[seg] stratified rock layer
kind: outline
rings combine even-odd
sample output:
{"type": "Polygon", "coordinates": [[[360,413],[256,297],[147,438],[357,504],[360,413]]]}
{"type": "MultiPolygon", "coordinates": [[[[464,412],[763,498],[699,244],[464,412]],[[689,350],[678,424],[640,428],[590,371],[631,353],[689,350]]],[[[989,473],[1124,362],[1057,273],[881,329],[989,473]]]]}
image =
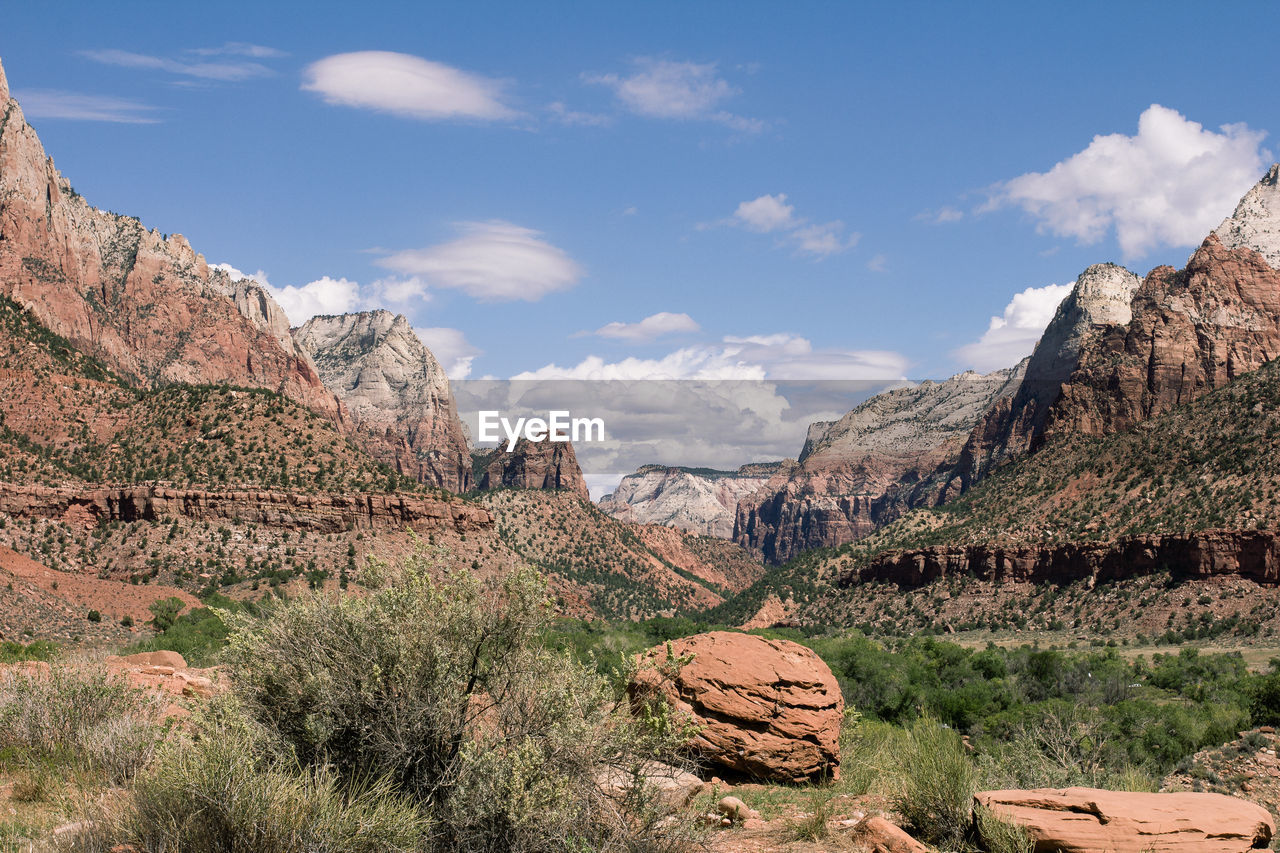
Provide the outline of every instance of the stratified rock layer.
{"type": "Polygon", "coordinates": [[[1086,788],[1049,789],[988,791],[976,794],[976,805],[991,809],[997,816],[1025,828],[1033,838],[1035,853],[1174,853],[1238,853],[1267,847],[1275,831],[1271,815],[1260,806],[1228,795],[1205,793],[1143,793],[1110,791],[1086,788]]]}
{"type": "Polygon", "coordinates": [[[829,668],[812,650],[792,642],[724,631],[696,635],[671,642],[670,650],[677,660],[693,658],[670,673],[667,645],[657,647],[639,656],[639,667],[627,689],[634,709],[659,696],[701,729],[688,746],[703,759],[722,768],[751,777],[786,782],[839,778],[839,734],[845,708],[840,688],[829,668]]]}
{"type": "Polygon", "coordinates": [[[403,474],[458,493],[470,489],[472,474],[470,455],[445,372],[402,315],[378,310],[334,316],[315,316],[297,331],[297,339],[314,360],[324,383],[343,401],[354,420],[362,447],[403,474]]]}
{"type": "Polygon", "coordinates": [[[624,477],[615,491],[599,502],[600,509],[620,521],[668,526],[699,534],[727,539],[731,538],[738,501],[767,483],[770,477],[778,471],[781,463],[746,464],[736,471],[713,471],[656,465],[644,465],[634,474],[624,477]]]}
{"type": "Polygon", "coordinates": [[[973,576],[982,580],[1067,583],[1082,580],[1097,582],[1118,580],[1159,571],[1168,571],[1183,578],[1204,578],[1222,575],[1236,575],[1267,584],[1280,583],[1280,534],[1273,530],[1209,530],[1192,533],[1125,537],[1114,542],[1013,546],[988,545],[940,546],[879,554],[865,566],[842,574],[838,582],[843,586],[869,582],[887,582],[912,587],[950,576],[973,576]]]}
{"type": "Polygon", "coordinates": [[[16,102],[3,90],[0,102],[0,292],[26,308],[44,325],[141,386],[171,383],[229,383],[278,391],[337,421],[342,410],[335,396],[324,387],[310,359],[292,343],[283,314],[267,294],[251,282],[232,282],[225,272],[210,268],[181,235],[168,236],[145,228],[137,219],[92,208],[57,171],[16,102]]]}
{"type": "Polygon", "coordinates": [[[952,464],[974,425],[996,400],[1012,395],[1022,375],[1021,366],[984,375],[965,373],[942,382],[928,382],[879,394],[834,422],[810,430],[802,461],[785,465],[766,485],[738,502],[733,535],[735,541],[768,562],[781,563],[809,549],[839,545],[859,539],[892,520],[912,505],[939,503],[955,491],[948,483],[952,464]]]}
{"type": "Polygon", "coordinates": [[[476,487],[484,491],[502,488],[512,488],[567,491],[589,501],[589,492],[571,443],[547,440],[534,442],[521,437],[510,452],[503,447],[476,455],[476,487]]]}

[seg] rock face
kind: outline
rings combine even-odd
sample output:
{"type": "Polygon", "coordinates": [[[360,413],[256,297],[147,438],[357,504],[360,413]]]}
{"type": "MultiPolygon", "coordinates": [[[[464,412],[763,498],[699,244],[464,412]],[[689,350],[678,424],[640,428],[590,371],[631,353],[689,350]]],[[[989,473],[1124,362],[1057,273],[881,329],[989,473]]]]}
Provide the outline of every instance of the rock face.
{"type": "Polygon", "coordinates": [[[589,491],[584,479],[571,443],[546,441],[533,442],[521,437],[509,453],[503,447],[476,455],[474,463],[477,473],[475,479],[477,488],[484,491],[502,488],[513,488],[569,491],[585,500],[589,500],[589,491]]]}
{"type": "Polygon", "coordinates": [[[669,645],[677,659],[693,657],[668,678],[661,669],[667,660],[667,646],[657,647],[639,656],[640,668],[627,689],[634,709],[660,697],[701,728],[688,747],[706,761],[745,776],[787,782],[838,778],[840,757],[838,738],[845,707],[839,686],[829,668],[814,652],[795,643],[730,632],[713,632],[676,640],[669,645]]]}
{"type": "Polygon", "coordinates": [[[1233,214],[1221,223],[1214,232],[1222,244],[1229,249],[1240,248],[1250,248],[1260,253],[1271,267],[1280,269],[1280,164],[1273,164],[1265,177],[1243,197],[1233,214]]]}
{"type": "Polygon", "coordinates": [[[1127,537],[1111,543],[1077,543],[1005,547],[984,545],[942,546],[881,554],[865,566],[842,575],[838,582],[843,586],[876,581],[916,587],[947,576],[974,576],[982,580],[1068,583],[1079,580],[1112,581],[1164,570],[1185,578],[1204,578],[1221,575],[1235,575],[1266,584],[1280,584],[1280,532],[1257,530],[1236,531],[1208,530],[1194,533],[1127,537]]]}
{"type": "Polygon", "coordinates": [[[92,527],[102,522],[163,521],[178,518],[213,521],[238,521],[322,533],[337,533],[353,528],[402,531],[407,528],[420,532],[449,529],[465,532],[490,527],[494,519],[486,509],[460,500],[445,501],[434,497],[398,494],[323,493],[318,494],[256,490],[207,491],[143,485],[138,486],[86,488],[27,486],[0,483],[0,513],[18,518],[57,519],[76,526],[92,527]]]}
{"type": "Polygon", "coordinates": [[[297,340],[312,357],[326,386],[335,392],[346,406],[360,436],[360,446],[401,473],[457,493],[471,489],[472,473],[470,455],[447,378],[442,367],[415,334],[406,317],[382,310],[333,316],[314,317],[297,331],[297,340]]]}
{"type": "Polygon", "coordinates": [[[622,521],[668,526],[703,535],[729,539],[732,535],[738,501],[760,488],[780,469],[781,463],[758,463],[743,466],[736,471],[718,471],[651,465],[642,466],[636,473],[623,478],[616,490],[599,501],[600,510],[622,521]]]}
{"type": "Polygon", "coordinates": [[[167,236],[146,228],[136,219],[95,209],[79,196],[55,168],[21,109],[5,90],[0,105],[0,292],[26,308],[43,324],[143,387],[171,383],[232,383],[278,391],[337,421],[342,418],[338,399],[324,387],[310,359],[293,344],[279,307],[256,284],[232,282],[224,272],[210,268],[181,235],[167,236]]]}
{"type": "Polygon", "coordinates": [[[1202,243],[1182,270],[1158,266],[1139,284],[1121,268],[1105,265],[1086,269],[1038,344],[1021,387],[1011,399],[996,406],[983,418],[966,444],[954,473],[962,488],[968,488],[1000,463],[1032,451],[1054,434],[1107,435],[1166,412],[1259,367],[1280,354],[1280,191],[1277,187],[1278,168],[1274,166],[1244,198],[1233,215],[1202,243]]]}
{"type": "Polygon", "coordinates": [[[1138,853],[1174,851],[1201,853],[1239,853],[1268,846],[1275,830],[1273,819],[1261,806],[1221,794],[1199,793],[1132,793],[1083,788],[1051,789],[990,791],[977,794],[974,801],[1004,819],[1025,827],[1034,839],[1036,853],[1095,853],[1100,850],[1115,853],[1138,853]]]}
{"type": "Polygon", "coordinates": [[[1024,373],[1021,366],[984,375],[968,372],[942,382],[927,382],[878,394],[833,423],[815,425],[810,431],[801,461],[783,467],[766,485],[738,502],[733,535],[736,542],[767,561],[780,564],[806,550],[842,544],[861,538],[894,518],[909,506],[937,503],[949,496],[950,467],[974,426],[994,402],[1012,395],[1024,373]]]}

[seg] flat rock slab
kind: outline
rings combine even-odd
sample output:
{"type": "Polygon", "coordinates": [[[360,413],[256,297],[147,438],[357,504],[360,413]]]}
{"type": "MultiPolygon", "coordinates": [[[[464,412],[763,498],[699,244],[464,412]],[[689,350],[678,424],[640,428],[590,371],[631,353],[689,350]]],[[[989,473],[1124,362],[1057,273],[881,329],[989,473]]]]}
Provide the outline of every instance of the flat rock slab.
{"type": "Polygon", "coordinates": [[[986,791],[976,795],[975,801],[1003,819],[1026,828],[1035,841],[1035,853],[1161,853],[1179,851],[1199,853],[1239,853],[1268,846],[1276,828],[1270,814],[1260,806],[1235,797],[1210,793],[1149,793],[1119,792],[1084,788],[986,791]]]}

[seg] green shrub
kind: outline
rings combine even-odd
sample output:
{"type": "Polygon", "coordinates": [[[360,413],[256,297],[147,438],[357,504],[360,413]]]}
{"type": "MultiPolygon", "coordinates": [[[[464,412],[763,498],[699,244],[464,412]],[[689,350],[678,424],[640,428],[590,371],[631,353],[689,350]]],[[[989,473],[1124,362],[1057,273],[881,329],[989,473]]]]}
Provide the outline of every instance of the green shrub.
{"type": "Polygon", "coordinates": [[[333,772],[320,767],[297,771],[263,733],[244,723],[232,706],[230,714],[215,708],[196,716],[194,736],[175,737],[163,745],[154,764],[136,778],[123,807],[112,814],[96,815],[76,845],[82,852],[106,850],[117,844],[131,844],[144,853],[179,850],[189,853],[224,853],[231,850],[270,853],[391,853],[420,850],[428,825],[415,809],[392,791],[386,782],[375,782],[349,794],[333,772]]]}
{"type": "Polygon", "coordinates": [[[1033,853],[1035,846],[1034,840],[1024,827],[1004,820],[986,807],[978,807],[974,813],[975,829],[984,849],[988,853],[1033,853]]]}
{"type": "Polygon", "coordinates": [[[899,789],[892,797],[894,807],[918,837],[932,844],[956,848],[968,833],[974,795],[977,789],[978,775],[958,735],[935,720],[925,717],[912,724],[907,748],[900,757],[902,776],[899,789]]]}
{"type": "Polygon", "coordinates": [[[631,773],[654,757],[669,758],[674,743],[635,724],[604,677],[541,644],[552,615],[544,580],[531,571],[514,572],[500,584],[484,584],[468,573],[446,574],[441,582],[431,579],[438,567],[422,553],[395,572],[376,565],[361,578],[376,588],[384,572],[396,576],[361,598],[315,591],[280,605],[265,621],[229,614],[232,636],[226,653],[248,716],[283,743],[308,774],[330,767],[344,786],[355,789],[367,778],[385,779],[431,820],[433,849],[527,851],[601,849],[651,849],[666,843],[653,799],[633,787],[615,801],[596,784],[602,770],[631,773]]]}

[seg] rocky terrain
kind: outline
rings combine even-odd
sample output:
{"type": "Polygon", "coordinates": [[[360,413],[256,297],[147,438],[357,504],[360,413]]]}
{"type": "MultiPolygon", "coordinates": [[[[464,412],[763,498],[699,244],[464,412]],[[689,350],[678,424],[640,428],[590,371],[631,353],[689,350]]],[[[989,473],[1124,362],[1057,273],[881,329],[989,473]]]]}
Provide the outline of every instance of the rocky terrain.
{"type": "Polygon", "coordinates": [[[780,469],[783,463],[755,463],[745,465],[734,471],[723,471],[655,465],[642,466],[635,474],[625,476],[614,491],[599,501],[600,509],[616,519],[638,523],[671,526],[694,533],[726,539],[731,538],[738,501],[765,485],[780,469]]]}
{"type": "Polygon", "coordinates": [[[1269,810],[1272,816],[1280,820],[1280,760],[1277,756],[1280,740],[1272,726],[1260,726],[1249,731],[1240,732],[1238,739],[1220,746],[1197,752],[1164,779],[1163,790],[1221,793],[1251,801],[1269,810]]]}
{"type": "Polygon", "coordinates": [[[343,415],[337,398],[325,387],[309,358],[292,342],[284,316],[265,293],[252,284],[232,282],[225,272],[212,269],[181,235],[167,236],[144,227],[137,219],[92,208],[56,169],[8,88],[0,69],[0,293],[29,310],[40,323],[140,387],[171,383],[228,383],[277,391],[338,422],[343,415]]]}
{"type": "Polygon", "coordinates": [[[416,480],[459,493],[471,488],[471,461],[445,371],[418,338],[405,317],[384,310],[313,318],[296,332],[297,341],[313,358],[324,384],[336,393],[345,405],[360,435],[359,442],[371,455],[416,480]]]}
{"type": "Polygon", "coordinates": [[[810,431],[803,456],[796,464],[783,466],[764,486],[738,502],[733,533],[734,540],[770,563],[782,563],[806,550],[837,545],[859,539],[892,520],[912,505],[938,503],[952,494],[947,471],[973,427],[994,402],[1012,394],[1022,376],[1023,366],[984,375],[967,372],[942,382],[927,382],[877,395],[832,424],[821,424],[810,431]]]}
{"type": "Polygon", "coordinates": [[[503,447],[488,451],[476,451],[473,455],[474,481],[477,489],[485,491],[507,488],[529,489],[568,492],[584,500],[589,500],[589,492],[571,443],[546,441],[533,442],[521,437],[509,452],[503,447]]]}

